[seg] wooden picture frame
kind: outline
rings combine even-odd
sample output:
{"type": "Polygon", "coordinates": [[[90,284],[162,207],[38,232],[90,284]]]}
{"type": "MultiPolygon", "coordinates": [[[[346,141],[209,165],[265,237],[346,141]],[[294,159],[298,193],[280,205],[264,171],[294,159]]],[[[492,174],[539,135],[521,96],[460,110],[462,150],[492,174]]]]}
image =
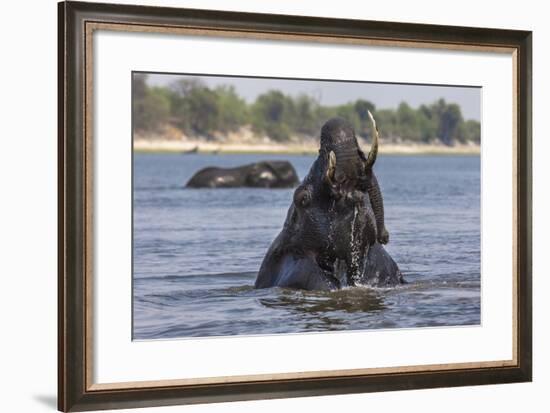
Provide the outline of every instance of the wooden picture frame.
{"type": "Polygon", "coordinates": [[[309,396],[531,381],[532,372],[531,217],[532,212],[531,189],[531,108],[532,32],[524,31],[306,17],[92,3],[63,2],[58,5],[59,30],[58,35],[58,119],[59,135],[58,158],[59,251],[58,324],[58,408],[62,411],[75,411],[309,396]],[[366,370],[349,374],[308,374],[195,383],[180,381],[117,385],[95,385],[92,379],[92,282],[93,210],[91,201],[93,196],[91,95],[93,86],[91,75],[92,32],[99,28],[122,31],[209,35],[310,41],[340,44],[365,44],[495,52],[509,50],[515,58],[515,127],[514,186],[515,190],[514,255],[515,308],[514,341],[515,356],[513,362],[464,363],[459,366],[443,365],[366,370]]]}

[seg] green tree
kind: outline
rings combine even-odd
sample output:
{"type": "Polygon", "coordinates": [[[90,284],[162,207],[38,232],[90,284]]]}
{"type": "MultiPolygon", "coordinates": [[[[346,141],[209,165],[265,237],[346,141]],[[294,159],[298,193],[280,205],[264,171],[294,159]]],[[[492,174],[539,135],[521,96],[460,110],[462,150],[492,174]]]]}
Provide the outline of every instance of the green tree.
{"type": "Polygon", "coordinates": [[[398,126],[397,121],[396,111],[389,109],[378,109],[374,115],[378,126],[380,130],[381,137],[386,138],[395,137],[399,136],[399,130],[398,126]]]}
{"type": "Polygon", "coordinates": [[[211,137],[213,132],[219,130],[219,120],[220,118],[219,105],[217,93],[206,86],[200,80],[194,79],[182,79],[170,85],[170,90],[171,112],[175,125],[188,133],[202,135],[211,137]]]}
{"type": "Polygon", "coordinates": [[[408,140],[412,140],[417,141],[421,139],[421,134],[418,115],[416,110],[412,109],[407,103],[403,102],[398,106],[396,117],[396,121],[399,126],[398,128],[399,134],[403,139],[408,140]]]}
{"type": "Polygon", "coordinates": [[[279,141],[287,141],[290,137],[290,126],[293,113],[293,100],[279,91],[272,90],[258,96],[252,107],[252,124],[256,132],[264,133],[274,140],[279,141]]]}
{"type": "Polygon", "coordinates": [[[183,78],[173,82],[169,85],[169,89],[178,97],[183,98],[189,94],[193,89],[202,88],[207,88],[204,82],[199,78],[183,78]]]}
{"type": "Polygon", "coordinates": [[[233,86],[223,86],[216,87],[215,92],[217,100],[218,128],[221,132],[230,132],[237,131],[242,126],[246,124],[248,120],[248,108],[246,102],[242,98],[237,95],[233,86]]]}
{"type": "Polygon", "coordinates": [[[146,75],[134,75],[133,82],[133,121],[134,129],[153,132],[157,132],[161,130],[163,126],[167,124],[170,114],[170,101],[166,93],[164,88],[152,88],[147,85],[146,79],[146,75]]]}
{"type": "Polygon", "coordinates": [[[460,108],[457,104],[449,104],[445,109],[441,115],[439,125],[438,131],[438,135],[444,144],[448,145],[452,145],[459,137],[458,133],[460,125],[463,121],[460,108]]]}
{"type": "Polygon", "coordinates": [[[469,120],[462,123],[459,128],[459,140],[464,143],[471,142],[479,144],[481,139],[481,130],[480,126],[481,126],[479,122],[474,120],[469,120]]]}
{"type": "Polygon", "coordinates": [[[294,135],[318,136],[323,123],[331,117],[339,116],[348,120],[358,135],[368,138],[371,132],[368,111],[374,113],[383,138],[408,140],[418,142],[432,142],[438,140],[447,145],[470,142],[479,143],[481,138],[480,123],[472,120],[464,121],[459,105],[440,99],[430,105],[422,105],[416,110],[404,101],[395,109],[377,109],[372,102],[362,99],[336,106],[322,106],[311,96],[304,94],[292,97],[277,90],[271,90],[258,96],[255,102],[249,106],[237,93],[233,86],[225,85],[211,88],[198,78],[183,78],[166,87],[151,87],[147,82],[147,74],[133,74],[133,101],[134,129],[145,131],[160,131],[167,125],[172,125],[188,133],[212,138],[217,133],[237,132],[242,126],[251,125],[257,134],[264,134],[277,141],[287,141],[294,135]]]}
{"type": "Polygon", "coordinates": [[[459,139],[459,131],[460,125],[463,121],[463,120],[460,108],[457,104],[447,104],[444,99],[440,99],[430,107],[431,117],[437,124],[437,129],[436,133],[439,140],[446,145],[453,145],[455,141],[459,139]]]}
{"type": "Polygon", "coordinates": [[[293,103],[292,124],[291,126],[293,130],[299,133],[310,135],[315,135],[320,128],[319,105],[313,98],[304,94],[302,94],[295,98],[293,103]]]}
{"type": "Polygon", "coordinates": [[[196,87],[191,89],[184,99],[185,117],[185,123],[192,132],[209,136],[213,132],[218,130],[219,108],[216,93],[209,88],[201,87],[196,87]]]}

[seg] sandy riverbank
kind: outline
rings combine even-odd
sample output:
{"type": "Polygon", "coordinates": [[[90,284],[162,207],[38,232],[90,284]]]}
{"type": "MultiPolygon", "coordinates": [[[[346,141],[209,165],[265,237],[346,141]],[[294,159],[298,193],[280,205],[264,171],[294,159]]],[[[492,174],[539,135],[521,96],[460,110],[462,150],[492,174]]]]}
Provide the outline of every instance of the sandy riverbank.
{"type": "MultiPolygon", "coordinates": [[[[206,153],[214,153],[229,154],[233,153],[284,154],[315,154],[319,151],[317,144],[295,144],[283,145],[274,143],[264,144],[260,143],[256,144],[248,143],[227,143],[196,141],[162,140],[150,140],[138,139],[134,141],[134,151],[141,152],[206,153]]],[[[380,154],[413,155],[445,154],[452,155],[475,155],[480,153],[480,147],[476,145],[458,145],[450,147],[442,145],[432,144],[421,145],[417,144],[386,144],[381,142],[379,150],[380,154]]],[[[369,146],[362,145],[367,151],[369,146]]]]}

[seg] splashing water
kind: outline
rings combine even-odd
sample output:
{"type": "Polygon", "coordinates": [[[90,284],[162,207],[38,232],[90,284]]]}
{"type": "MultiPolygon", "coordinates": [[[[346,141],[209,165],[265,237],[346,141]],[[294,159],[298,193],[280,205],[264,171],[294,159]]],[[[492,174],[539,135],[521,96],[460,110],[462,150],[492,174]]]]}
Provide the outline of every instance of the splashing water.
{"type": "Polygon", "coordinates": [[[354,212],[353,219],[351,225],[350,243],[349,247],[351,252],[351,268],[348,268],[348,271],[351,271],[351,277],[355,284],[360,280],[359,268],[359,262],[361,251],[362,240],[361,233],[357,234],[359,239],[355,240],[356,228],[356,224],[358,213],[358,207],[354,205],[354,212]]]}

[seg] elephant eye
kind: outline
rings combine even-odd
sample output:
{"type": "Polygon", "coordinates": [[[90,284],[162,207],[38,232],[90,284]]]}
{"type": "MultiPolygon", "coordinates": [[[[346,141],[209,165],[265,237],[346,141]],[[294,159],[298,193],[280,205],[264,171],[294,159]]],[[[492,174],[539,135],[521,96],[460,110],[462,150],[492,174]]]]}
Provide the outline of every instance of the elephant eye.
{"type": "Polygon", "coordinates": [[[295,191],[294,196],[294,202],[297,207],[302,207],[302,208],[306,207],[310,204],[312,196],[311,191],[308,187],[300,187],[295,191]]]}

